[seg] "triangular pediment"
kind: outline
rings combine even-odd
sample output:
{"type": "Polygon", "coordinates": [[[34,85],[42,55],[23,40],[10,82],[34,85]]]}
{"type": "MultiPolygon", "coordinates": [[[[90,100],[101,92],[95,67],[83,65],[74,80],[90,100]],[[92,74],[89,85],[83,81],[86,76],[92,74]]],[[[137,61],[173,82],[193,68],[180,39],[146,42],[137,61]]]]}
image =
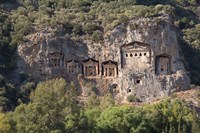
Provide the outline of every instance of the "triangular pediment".
{"type": "Polygon", "coordinates": [[[132,43],[125,44],[121,46],[122,49],[133,50],[147,50],[151,47],[149,46],[151,45],[143,43],[139,42],[130,42],[132,43]]]}
{"type": "Polygon", "coordinates": [[[50,56],[56,57],[60,57],[64,55],[63,54],[59,52],[52,52],[54,53],[50,53],[50,56]]]}
{"type": "Polygon", "coordinates": [[[106,65],[112,65],[116,66],[117,64],[118,63],[110,60],[108,61],[106,61],[101,64],[106,65]]]}
{"type": "Polygon", "coordinates": [[[87,59],[82,62],[85,64],[95,63],[96,64],[100,63],[96,60],[91,58],[87,59]]]}
{"type": "Polygon", "coordinates": [[[149,46],[151,45],[141,42],[133,41],[135,42],[128,43],[121,46],[121,47],[134,46],[149,46]]]}

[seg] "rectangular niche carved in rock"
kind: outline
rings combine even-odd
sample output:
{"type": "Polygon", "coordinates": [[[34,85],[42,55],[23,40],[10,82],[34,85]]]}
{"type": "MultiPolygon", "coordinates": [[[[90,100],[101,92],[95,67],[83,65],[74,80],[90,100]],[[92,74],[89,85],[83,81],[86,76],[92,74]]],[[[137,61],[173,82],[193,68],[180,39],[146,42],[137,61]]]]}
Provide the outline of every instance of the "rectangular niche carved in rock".
{"type": "Polygon", "coordinates": [[[157,75],[164,75],[171,74],[171,57],[169,55],[165,54],[161,54],[161,55],[156,56],[155,65],[156,68],[155,69],[157,75]]]}
{"type": "Polygon", "coordinates": [[[118,69],[117,65],[118,67],[117,62],[112,61],[108,60],[110,61],[106,61],[102,63],[102,75],[107,78],[116,77],[118,74],[118,69]]]}
{"type": "Polygon", "coordinates": [[[121,63],[122,68],[126,67],[127,68],[133,68],[137,70],[144,69],[148,68],[150,66],[151,62],[151,52],[150,45],[148,44],[143,43],[139,42],[131,42],[133,43],[125,44],[121,47],[121,59],[122,65],[121,63]]]}
{"type": "Polygon", "coordinates": [[[64,58],[64,57],[63,53],[57,52],[53,52],[55,53],[50,53],[49,56],[49,67],[55,68],[58,67],[63,66],[64,58]]]}
{"type": "Polygon", "coordinates": [[[71,74],[78,73],[78,62],[74,60],[71,60],[66,62],[67,72],[71,74]]]}
{"type": "Polygon", "coordinates": [[[39,59],[37,63],[38,65],[38,70],[39,74],[43,75],[47,74],[45,70],[46,65],[44,59],[40,59],[40,61],[39,59]]]}
{"type": "Polygon", "coordinates": [[[83,61],[83,75],[88,78],[94,78],[99,75],[99,62],[96,60],[90,58],[88,59],[83,61]]]}

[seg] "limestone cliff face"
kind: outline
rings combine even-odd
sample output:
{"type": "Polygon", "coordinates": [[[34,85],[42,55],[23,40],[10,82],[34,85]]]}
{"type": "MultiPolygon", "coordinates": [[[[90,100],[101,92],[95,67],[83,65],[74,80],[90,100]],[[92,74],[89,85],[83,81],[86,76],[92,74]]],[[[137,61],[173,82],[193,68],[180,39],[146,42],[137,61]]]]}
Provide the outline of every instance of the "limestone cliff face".
{"type": "Polygon", "coordinates": [[[188,88],[190,84],[190,80],[184,67],[183,62],[183,57],[180,56],[179,51],[180,51],[177,39],[176,29],[171,23],[170,17],[166,15],[166,16],[151,18],[142,18],[133,20],[125,24],[120,25],[108,33],[104,34],[104,41],[99,43],[95,43],[89,40],[80,39],[76,40],[67,38],[61,35],[56,35],[55,31],[62,33],[62,29],[58,27],[45,27],[35,28],[35,32],[25,37],[27,41],[18,46],[18,53],[19,57],[18,64],[18,68],[17,72],[26,73],[28,74],[36,80],[43,80],[55,77],[64,77],[69,81],[73,81],[83,94],[86,95],[92,90],[101,95],[108,91],[121,100],[125,99],[129,95],[134,95],[143,101],[148,101],[155,97],[165,96],[175,91],[183,90],[188,88]]]}

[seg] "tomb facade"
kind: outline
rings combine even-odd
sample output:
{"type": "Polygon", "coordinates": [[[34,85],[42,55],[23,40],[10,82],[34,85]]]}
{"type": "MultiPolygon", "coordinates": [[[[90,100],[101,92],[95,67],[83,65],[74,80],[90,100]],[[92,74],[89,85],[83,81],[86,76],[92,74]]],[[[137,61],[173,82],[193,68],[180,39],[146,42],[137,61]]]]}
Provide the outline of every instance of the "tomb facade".
{"type": "Polygon", "coordinates": [[[102,74],[104,78],[108,78],[117,77],[118,73],[118,66],[117,68],[118,65],[116,64],[118,63],[110,60],[108,61],[106,61],[102,63],[102,74]]]}
{"type": "Polygon", "coordinates": [[[44,60],[40,59],[39,61],[38,59],[38,70],[39,74],[44,75],[45,73],[45,64],[44,60]]]}
{"type": "Polygon", "coordinates": [[[78,73],[79,69],[78,62],[74,60],[71,60],[66,62],[67,73],[72,74],[78,73]]]}
{"type": "Polygon", "coordinates": [[[53,52],[55,53],[50,53],[49,56],[49,67],[53,68],[57,68],[61,66],[63,66],[64,58],[64,57],[63,53],[57,52],[53,52]]]}
{"type": "Polygon", "coordinates": [[[83,75],[87,78],[94,78],[98,76],[99,74],[99,61],[98,61],[94,59],[90,58],[83,61],[83,75]]]}
{"type": "Polygon", "coordinates": [[[165,54],[161,54],[161,55],[156,56],[155,63],[156,61],[155,66],[156,67],[155,70],[157,75],[166,75],[171,74],[171,61],[170,57],[171,59],[170,55],[165,54]]]}
{"type": "Polygon", "coordinates": [[[142,43],[138,42],[131,42],[133,43],[126,44],[121,47],[121,59],[122,65],[121,63],[122,68],[129,68],[138,70],[143,69],[145,69],[149,67],[151,63],[151,50],[149,45],[147,44],[142,43]]]}

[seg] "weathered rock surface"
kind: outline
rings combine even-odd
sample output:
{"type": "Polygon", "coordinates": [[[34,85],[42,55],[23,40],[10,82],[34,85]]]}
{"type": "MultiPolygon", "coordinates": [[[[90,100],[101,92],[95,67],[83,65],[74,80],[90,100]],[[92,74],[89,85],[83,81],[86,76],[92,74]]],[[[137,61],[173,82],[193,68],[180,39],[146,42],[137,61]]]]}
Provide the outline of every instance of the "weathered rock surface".
{"type": "Polygon", "coordinates": [[[27,41],[18,46],[18,53],[19,57],[18,62],[18,68],[17,73],[25,73],[37,80],[43,80],[55,77],[64,77],[69,81],[73,81],[82,92],[83,95],[87,95],[92,90],[101,95],[108,91],[112,92],[114,96],[125,100],[128,95],[134,95],[143,101],[148,101],[155,97],[164,96],[176,91],[187,89],[190,84],[190,80],[184,67],[183,60],[179,53],[180,49],[177,40],[176,28],[171,23],[170,17],[166,15],[160,17],[135,19],[126,24],[122,24],[104,35],[104,41],[100,43],[95,43],[89,40],[78,39],[79,41],[67,38],[64,36],[55,34],[55,31],[62,33],[62,29],[58,27],[36,27],[34,32],[25,37],[27,41]]]}

